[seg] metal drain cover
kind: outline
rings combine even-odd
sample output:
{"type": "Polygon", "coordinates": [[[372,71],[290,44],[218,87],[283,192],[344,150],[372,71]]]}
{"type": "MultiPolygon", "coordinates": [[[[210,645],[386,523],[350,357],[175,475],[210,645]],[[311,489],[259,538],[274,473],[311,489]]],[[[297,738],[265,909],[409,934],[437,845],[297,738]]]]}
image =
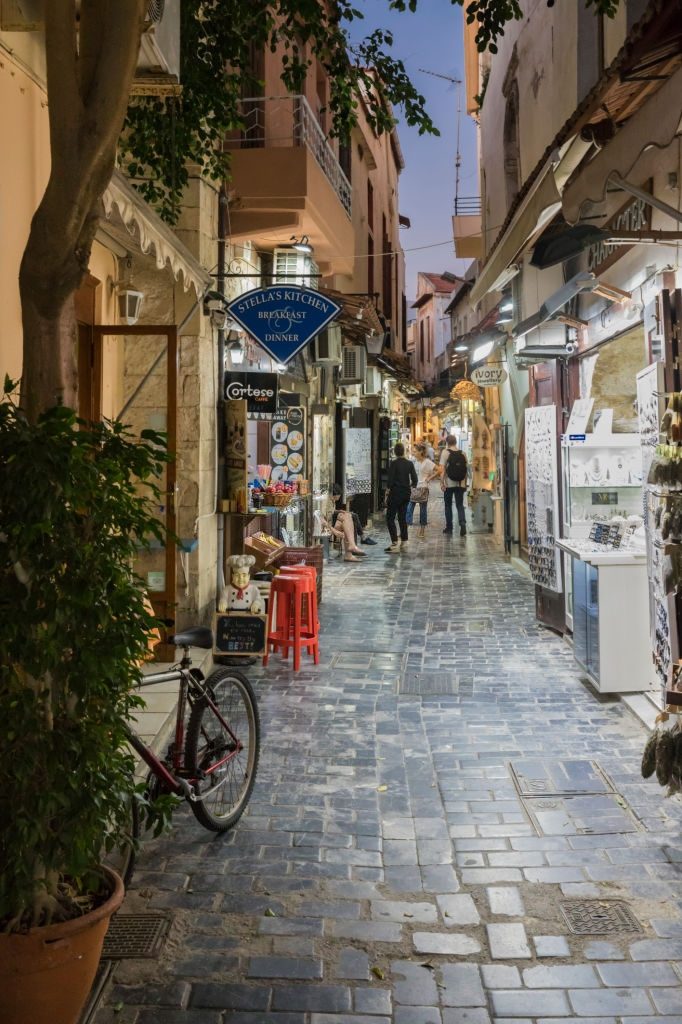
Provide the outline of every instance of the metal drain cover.
{"type": "Polygon", "coordinates": [[[641,932],[642,928],[627,905],[622,901],[583,900],[564,901],[559,906],[571,932],[580,935],[611,935],[632,932],[641,932]]]}
{"type": "Polygon", "coordinates": [[[458,678],[454,673],[433,671],[426,673],[406,672],[399,678],[397,691],[398,695],[415,695],[420,696],[443,695],[456,695],[459,691],[459,683],[458,678]]]}
{"type": "Polygon", "coordinates": [[[158,914],[119,914],[112,918],[103,946],[102,959],[116,960],[130,958],[155,958],[159,955],[168,931],[170,920],[167,916],[158,914]]]}

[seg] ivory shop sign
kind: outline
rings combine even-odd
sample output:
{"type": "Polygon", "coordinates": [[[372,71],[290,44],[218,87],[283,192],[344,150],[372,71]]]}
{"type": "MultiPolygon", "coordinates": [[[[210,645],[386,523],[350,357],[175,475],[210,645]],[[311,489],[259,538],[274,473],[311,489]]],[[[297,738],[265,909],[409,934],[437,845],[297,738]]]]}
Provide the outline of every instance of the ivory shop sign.
{"type": "Polygon", "coordinates": [[[277,410],[278,392],[278,375],[267,373],[249,374],[225,374],[225,389],[224,393],[227,400],[246,400],[248,413],[262,412],[273,413],[277,410]]]}
{"type": "Polygon", "coordinates": [[[490,365],[485,365],[473,370],[471,374],[471,379],[478,387],[489,387],[498,386],[505,382],[507,378],[507,372],[503,367],[490,365]]]}
{"type": "Polygon", "coordinates": [[[292,285],[274,285],[253,290],[239,297],[228,306],[229,315],[241,325],[277,363],[286,365],[321,331],[339,315],[341,307],[323,293],[304,287],[292,285]]]}

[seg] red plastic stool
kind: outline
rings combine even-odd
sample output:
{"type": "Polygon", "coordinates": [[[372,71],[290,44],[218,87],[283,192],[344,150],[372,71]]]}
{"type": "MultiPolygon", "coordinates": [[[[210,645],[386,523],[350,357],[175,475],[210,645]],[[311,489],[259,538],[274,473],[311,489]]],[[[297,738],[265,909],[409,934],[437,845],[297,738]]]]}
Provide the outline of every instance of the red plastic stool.
{"type": "MultiPolygon", "coordinates": [[[[304,629],[310,629],[310,622],[314,623],[318,634],[319,632],[319,617],[317,613],[317,571],[314,565],[283,565],[280,575],[293,575],[293,577],[306,577],[313,582],[313,588],[311,603],[312,618],[309,617],[307,598],[305,604],[305,612],[302,625],[304,629]]],[[[278,629],[285,625],[278,620],[278,629]]]]}
{"type": "Polygon", "coordinates": [[[300,669],[301,648],[305,648],[313,654],[314,663],[319,664],[319,641],[316,621],[313,614],[308,621],[303,621],[304,608],[314,610],[315,583],[309,575],[280,575],[273,580],[268,613],[266,652],[263,659],[263,664],[268,665],[270,647],[274,650],[282,649],[284,657],[288,657],[289,648],[293,647],[294,654],[293,663],[294,672],[300,669]],[[273,619],[277,627],[273,629],[273,619]]]}

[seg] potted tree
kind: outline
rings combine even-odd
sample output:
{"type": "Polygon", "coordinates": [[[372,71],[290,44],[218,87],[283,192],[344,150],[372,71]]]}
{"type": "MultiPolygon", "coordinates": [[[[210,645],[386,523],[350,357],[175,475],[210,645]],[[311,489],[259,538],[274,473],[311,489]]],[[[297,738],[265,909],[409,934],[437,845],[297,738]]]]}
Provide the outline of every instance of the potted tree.
{"type": "Polygon", "coordinates": [[[162,437],[150,431],[133,440],[119,424],[78,425],[73,410],[54,406],[31,424],[12,400],[7,383],[0,407],[0,707],[3,784],[0,789],[0,1002],[4,1024],[71,1024],[76,1021],[92,984],[109,918],[122,902],[123,885],[111,871],[101,867],[102,850],[128,841],[131,799],[141,798],[134,777],[134,760],[125,743],[124,724],[141,701],[134,690],[154,622],[131,566],[141,541],[161,534],[149,501],[156,491],[154,481],[166,456],[162,437]]]}

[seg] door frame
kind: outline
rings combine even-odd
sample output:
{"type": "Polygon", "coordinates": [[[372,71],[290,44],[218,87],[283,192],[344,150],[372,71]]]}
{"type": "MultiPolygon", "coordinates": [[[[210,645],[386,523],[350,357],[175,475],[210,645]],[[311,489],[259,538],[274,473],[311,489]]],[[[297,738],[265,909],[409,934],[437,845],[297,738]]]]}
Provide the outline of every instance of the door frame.
{"type": "MultiPolygon", "coordinates": [[[[165,336],[167,340],[167,376],[166,387],[168,452],[174,457],[166,465],[166,528],[170,537],[165,547],[165,591],[149,591],[148,595],[156,616],[165,622],[171,634],[174,630],[176,611],[176,546],[174,538],[176,534],[176,499],[177,409],[178,354],[176,325],[97,325],[92,326],[94,353],[93,370],[99,373],[100,378],[93,390],[98,399],[97,419],[101,420],[101,376],[103,372],[103,337],[108,336],[165,336]]],[[[164,658],[168,655],[172,661],[175,653],[174,648],[163,645],[156,648],[156,657],[164,658]]]]}

